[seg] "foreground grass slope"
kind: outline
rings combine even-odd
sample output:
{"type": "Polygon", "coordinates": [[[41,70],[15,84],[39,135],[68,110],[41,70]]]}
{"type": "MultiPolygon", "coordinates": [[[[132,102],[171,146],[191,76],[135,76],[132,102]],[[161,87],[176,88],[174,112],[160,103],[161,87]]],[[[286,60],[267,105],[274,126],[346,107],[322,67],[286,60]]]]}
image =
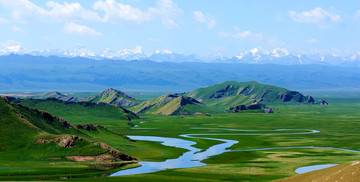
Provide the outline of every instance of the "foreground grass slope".
{"type": "MultiPolygon", "coordinates": [[[[49,175],[58,176],[67,173],[71,174],[99,172],[102,171],[84,164],[74,163],[72,161],[79,161],[115,162],[114,165],[122,165],[122,160],[135,160],[135,159],[103,143],[94,141],[94,137],[90,136],[98,130],[93,130],[92,132],[86,133],[77,128],[62,118],[50,115],[49,113],[18,104],[14,104],[5,99],[0,96],[0,170],[0,179],[30,179],[37,174],[45,177],[49,175]],[[59,168],[53,168],[49,170],[44,169],[49,166],[49,162],[59,168]],[[64,164],[73,165],[66,168],[64,164]],[[21,178],[17,175],[21,174],[21,178]]],[[[133,143],[121,134],[116,134],[119,141],[133,143]]],[[[109,130],[105,133],[111,133],[109,130]]],[[[39,179],[39,176],[34,178],[39,179]]]]}
{"type": "Polygon", "coordinates": [[[335,181],[354,182],[359,181],[360,177],[360,161],[355,161],[351,162],[345,163],[342,164],[327,168],[320,170],[305,173],[297,175],[287,178],[274,181],[275,182],[303,182],[310,181],[314,182],[335,181]]]}

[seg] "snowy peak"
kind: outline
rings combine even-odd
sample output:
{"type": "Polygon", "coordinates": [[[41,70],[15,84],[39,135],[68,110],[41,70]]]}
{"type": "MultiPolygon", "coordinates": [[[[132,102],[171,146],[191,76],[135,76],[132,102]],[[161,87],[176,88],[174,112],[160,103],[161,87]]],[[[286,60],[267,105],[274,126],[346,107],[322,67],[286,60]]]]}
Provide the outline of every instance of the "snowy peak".
{"type": "Polygon", "coordinates": [[[284,48],[277,48],[272,51],[272,56],[278,58],[286,56],[290,55],[289,54],[289,52],[284,48]]]}
{"type": "Polygon", "coordinates": [[[166,50],[159,50],[155,51],[155,54],[160,54],[167,55],[172,54],[172,51],[171,51],[164,49],[166,50]]]}
{"type": "Polygon", "coordinates": [[[0,45],[0,55],[8,55],[12,54],[19,55],[48,56],[71,57],[79,57],[90,58],[98,60],[107,59],[131,61],[134,60],[147,60],[157,62],[197,62],[220,63],[235,63],[258,64],[278,64],[282,65],[311,64],[336,65],[351,66],[360,67],[360,51],[350,56],[345,57],[334,54],[320,55],[321,54],[290,53],[286,48],[278,48],[268,51],[258,47],[241,52],[237,56],[229,57],[224,56],[220,53],[201,57],[195,54],[186,55],[174,52],[166,49],[158,50],[153,53],[146,53],[141,46],[136,46],[131,49],[123,49],[113,50],[109,48],[104,49],[101,53],[97,53],[89,49],[82,45],[79,45],[70,50],[48,49],[38,49],[30,51],[22,48],[21,44],[14,42],[10,42],[5,45],[0,45]]]}

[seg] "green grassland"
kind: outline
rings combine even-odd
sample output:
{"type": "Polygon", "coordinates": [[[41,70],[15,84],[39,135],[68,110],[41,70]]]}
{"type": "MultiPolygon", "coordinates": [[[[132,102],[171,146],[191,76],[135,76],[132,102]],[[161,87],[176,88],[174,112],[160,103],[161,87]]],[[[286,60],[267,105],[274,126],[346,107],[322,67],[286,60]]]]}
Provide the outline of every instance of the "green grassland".
{"type": "MultiPolygon", "coordinates": [[[[283,128],[292,129],[313,129],[321,131],[317,133],[296,135],[259,135],[243,136],[231,135],[215,136],[219,138],[238,140],[240,142],[230,148],[233,150],[256,149],[260,148],[302,146],[330,147],[359,150],[360,138],[358,134],[360,123],[360,98],[328,98],[330,105],[326,106],[316,105],[297,105],[277,106],[275,114],[255,113],[232,113],[214,114],[210,116],[176,116],[142,115],[142,117],[150,121],[145,123],[136,123],[145,128],[159,128],[155,130],[140,130],[128,129],[124,126],[117,128],[107,125],[114,130],[118,129],[129,135],[151,135],[173,137],[186,133],[231,133],[231,131],[203,129],[205,130],[191,129],[191,127],[222,128],[230,128],[256,130],[266,130],[283,128]]],[[[106,180],[147,181],[151,180],[182,181],[270,181],[295,175],[294,169],[303,166],[328,163],[341,163],[360,160],[360,153],[324,148],[284,148],[279,149],[256,151],[239,151],[224,153],[202,161],[210,165],[201,167],[181,169],[175,169],[148,174],[143,174],[130,176],[112,177],[106,180]]],[[[217,143],[211,140],[193,139],[186,138],[198,142],[196,147],[205,149],[217,143]]]]}
{"type": "MultiPolygon", "coordinates": [[[[315,104],[293,105],[273,105],[274,114],[258,113],[219,113],[208,116],[203,115],[173,116],[157,115],[148,113],[140,114],[141,119],[130,121],[140,128],[155,128],[153,129],[132,129],[125,120],[120,119],[115,116],[100,118],[86,116],[81,120],[67,116],[69,114],[63,110],[59,109],[57,115],[64,117],[77,124],[86,122],[103,125],[107,130],[99,128],[97,134],[80,130],[97,141],[106,143],[115,148],[141,160],[148,161],[160,161],[170,158],[177,158],[184,150],[171,147],[165,147],[155,142],[146,142],[138,141],[130,144],[117,138],[116,131],[128,135],[160,136],[181,138],[179,134],[196,133],[233,133],[235,132],[218,129],[194,129],[193,127],[238,129],[251,130],[296,129],[312,129],[321,131],[317,133],[294,135],[217,135],[216,138],[230,139],[240,141],[229,149],[236,150],[256,149],[274,147],[298,147],[305,146],[342,148],[356,150],[360,150],[360,137],[359,133],[360,125],[360,97],[343,97],[339,98],[332,96],[326,98],[330,105],[324,106],[315,104]]],[[[239,151],[227,152],[204,160],[208,165],[200,167],[179,169],[174,169],[152,173],[117,177],[111,177],[89,178],[98,175],[112,173],[114,169],[100,172],[88,165],[67,165],[74,162],[62,161],[54,165],[49,165],[52,161],[40,162],[32,168],[29,163],[30,159],[15,159],[2,156],[0,160],[3,161],[0,166],[0,179],[20,179],[21,173],[33,174],[35,179],[40,176],[47,176],[63,174],[63,176],[75,176],[77,177],[69,180],[82,181],[221,181],[270,181],[295,175],[294,169],[303,166],[328,163],[343,163],[360,159],[360,153],[324,148],[282,148],[278,149],[253,151],[239,151]],[[4,178],[9,174],[13,178],[4,178]],[[69,175],[69,171],[74,171],[69,175]]],[[[205,149],[220,142],[211,140],[183,138],[183,139],[197,141],[196,147],[205,149]]],[[[16,145],[26,145],[18,141],[16,145]]],[[[38,136],[36,132],[32,137],[38,136]]],[[[29,130],[29,127],[22,130],[29,130]]],[[[25,137],[24,142],[29,138],[25,137]]]]}

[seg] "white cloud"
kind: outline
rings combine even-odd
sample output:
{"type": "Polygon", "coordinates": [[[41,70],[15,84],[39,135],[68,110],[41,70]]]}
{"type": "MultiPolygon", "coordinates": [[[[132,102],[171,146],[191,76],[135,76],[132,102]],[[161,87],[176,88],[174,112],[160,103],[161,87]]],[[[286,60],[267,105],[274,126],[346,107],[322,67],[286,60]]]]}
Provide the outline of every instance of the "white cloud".
{"type": "Polygon", "coordinates": [[[0,24],[5,24],[10,22],[8,20],[1,17],[0,18],[0,24]]]}
{"type": "Polygon", "coordinates": [[[164,25],[168,28],[175,28],[179,27],[178,23],[175,20],[178,16],[182,14],[182,10],[179,8],[178,8],[176,3],[175,3],[171,0],[158,0],[156,4],[158,5],[154,8],[149,8],[148,10],[153,16],[158,17],[159,17],[164,25]]]}
{"type": "Polygon", "coordinates": [[[203,23],[207,25],[208,29],[212,29],[216,25],[216,21],[214,17],[212,17],[209,13],[205,14],[200,11],[195,11],[194,13],[193,11],[194,19],[197,21],[201,23],[203,23]]]}
{"type": "Polygon", "coordinates": [[[340,15],[337,14],[332,12],[329,12],[321,8],[318,7],[314,9],[307,12],[304,12],[298,13],[294,11],[290,11],[289,14],[293,21],[303,23],[308,23],[315,24],[323,28],[325,28],[327,27],[329,23],[337,22],[341,19],[340,15]]]}
{"type": "Polygon", "coordinates": [[[163,25],[169,28],[175,28],[179,26],[176,20],[175,20],[182,12],[172,0],[158,0],[154,7],[150,7],[143,11],[135,7],[112,0],[97,0],[93,5],[91,10],[85,9],[79,2],[71,3],[66,2],[62,3],[51,1],[46,2],[45,8],[39,6],[33,3],[29,0],[0,0],[0,5],[11,11],[12,18],[17,21],[24,22],[32,21],[53,22],[67,22],[88,21],[101,22],[122,23],[126,22],[139,25],[158,19],[162,21],[163,25]],[[102,18],[99,14],[104,14],[102,18]]]}
{"type": "Polygon", "coordinates": [[[42,36],[41,39],[45,41],[51,41],[57,39],[54,37],[46,36],[42,36]]]}
{"type": "Polygon", "coordinates": [[[63,31],[66,33],[72,34],[87,35],[91,35],[98,36],[102,35],[101,33],[84,25],[79,25],[72,22],[73,23],[67,23],[64,28],[63,31]]]}
{"type": "Polygon", "coordinates": [[[317,39],[311,38],[305,41],[312,44],[314,44],[318,42],[318,40],[317,39]]]}
{"type": "Polygon", "coordinates": [[[357,10],[354,16],[355,19],[358,19],[360,16],[360,10],[357,10]]]}
{"type": "Polygon", "coordinates": [[[227,38],[227,37],[239,39],[248,40],[261,40],[263,37],[263,35],[259,33],[254,33],[248,30],[242,31],[239,30],[238,27],[235,27],[236,32],[234,33],[220,32],[219,37],[222,38],[227,38]]]}
{"type": "Polygon", "coordinates": [[[142,23],[150,21],[152,17],[151,16],[148,12],[144,12],[138,9],[139,8],[134,8],[129,5],[123,4],[118,2],[114,0],[109,0],[103,1],[101,0],[94,3],[93,8],[95,10],[101,10],[105,12],[105,14],[103,20],[105,21],[109,21],[115,23],[119,21],[127,21],[134,22],[138,24],[142,24],[142,23]]]}
{"type": "Polygon", "coordinates": [[[247,31],[239,32],[238,32],[232,35],[235,38],[246,39],[244,38],[255,39],[260,39],[262,38],[262,34],[253,33],[253,32],[246,30],[247,31]]]}
{"type": "Polygon", "coordinates": [[[126,4],[121,3],[114,0],[101,0],[94,3],[93,9],[96,10],[104,11],[105,15],[104,16],[103,21],[115,23],[120,23],[125,22],[134,23],[138,25],[143,25],[141,24],[147,23],[157,18],[161,19],[162,22],[166,27],[171,28],[178,27],[178,25],[174,20],[178,15],[182,13],[182,10],[178,8],[176,3],[175,3],[170,0],[160,0],[157,2],[156,7],[149,7],[147,10],[143,11],[139,9],[126,4]]]}
{"type": "Polygon", "coordinates": [[[150,38],[147,40],[154,42],[161,42],[161,40],[159,39],[154,38],[150,38]]]}
{"type": "Polygon", "coordinates": [[[46,4],[46,8],[42,8],[33,3],[28,0],[14,0],[10,1],[6,0],[0,0],[0,4],[11,11],[11,14],[14,19],[20,21],[43,21],[47,22],[60,21],[70,21],[83,20],[96,21],[100,21],[99,15],[95,12],[87,10],[80,5],[80,3],[69,3],[65,2],[62,4],[55,2],[49,0],[46,4]]]}
{"type": "Polygon", "coordinates": [[[279,40],[277,38],[261,34],[262,33],[257,33],[247,30],[242,31],[237,27],[235,27],[235,32],[221,32],[218,34],[218,38],[220,39],[227,38],[237,39],[249,42],[264,43],[268,45],[277,46],[284,46],[286,43],[279,40]]]}
{"type": "Polygon", "coordinates": [[[24,32],[22,29],[16,26],[14,26],[10,28],[15,32],[22,32],[20,33],[24,32]]]}

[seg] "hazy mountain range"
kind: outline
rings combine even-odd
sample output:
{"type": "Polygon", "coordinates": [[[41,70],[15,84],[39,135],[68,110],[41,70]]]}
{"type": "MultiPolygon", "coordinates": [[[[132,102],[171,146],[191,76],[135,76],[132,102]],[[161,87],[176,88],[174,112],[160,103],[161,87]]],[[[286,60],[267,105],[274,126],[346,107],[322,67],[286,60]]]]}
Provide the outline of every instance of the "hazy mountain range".
{"type": "Polygon", "coordinates": [[[255,80],[260,83],[269,84],[296,90],[313,89],[354,88],[360,88],[360,68],[311,64],[293,65],[261,64],[229,63],[210,63],[188,62],[175,63],[171,62],[157,62],[146,60],[139,60],[129,61],[105,59],[99,60],[78,57],[74,58],[68,58],[53,56],[48,57],[24,55],[9,55],[7,56],[0,56],[0,90],[5,91],[51,91],[55,90],[64,91],[99,91],[110,87],[126,91],[127,92],[131,91],[178,92],[188,91],[222,82],[231,80],[243,82],[255,80]]]}
{"type": "Polygon", "coordinates": [[[103,59],[124,60],[128,61],[133,60],[149,60],[157,62],[198,62],[221,63],[238,63],[261,64],[265,64],[269,63],[273,64],[288,65],[315,64],[329,65],[352,66],[360,67],[360,51],[349,56],[341,56],[334,54],[320,55],[322,54],[290,53],[286,48],[279,48],[269,51],[264,50],[260,48],[255,48],[251,50],[241,52],[240,54],[228,57],[224,56],[220,54],[216,55],[202,57],[195,54],[188,55],[172,52],[168,50],[156,51],[153,53],[146,53],[143,51],[141,46],[137,46],[133,49],[124,49],[113,51],[115,50],[106,49],[102,52],[96,53],[83,46],[78,46],[73,49],[69,50],[48,49],[44,50],[24,50],[21,48],[15,49],[8,49],[0,50],[0,55],[8,55],[13,54],[24,55],[26,54],[36,56],[47,56],[70,57],[78,57],[95,59],[99,60],[103,59]]]}

